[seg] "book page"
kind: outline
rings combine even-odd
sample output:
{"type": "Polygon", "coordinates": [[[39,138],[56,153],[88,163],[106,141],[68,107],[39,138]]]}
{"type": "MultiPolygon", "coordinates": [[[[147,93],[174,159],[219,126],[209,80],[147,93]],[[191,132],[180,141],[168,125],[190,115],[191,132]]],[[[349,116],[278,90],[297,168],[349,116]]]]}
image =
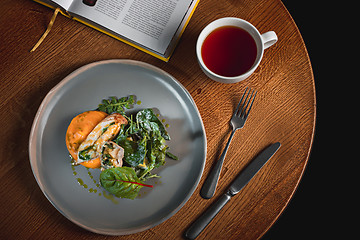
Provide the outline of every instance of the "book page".
{"type": "Polygon", "coordinates": [[[192,1],[193,0],[97,0],[93,6],[87,5],[83,3],[84,0],[74,1],[68,10],[103,26],[108,29],[152,50],[161,54],[164,54],[169,44],[181,23],[192,1]]]}
{"type": "Polygon", "coordinates": [[[70,7],[74,0],[33,0],[35,1],[50,7],[55,8],[60,7],[68,11],[69,7],[70,7]]]}
{"type": "Polygon", "coordinates": [[[58,5],[62,7],[66,10],[68,10],[73,1],[74,0],[52,0],[52,2],[54,2],[58,4],[58,5]]]}

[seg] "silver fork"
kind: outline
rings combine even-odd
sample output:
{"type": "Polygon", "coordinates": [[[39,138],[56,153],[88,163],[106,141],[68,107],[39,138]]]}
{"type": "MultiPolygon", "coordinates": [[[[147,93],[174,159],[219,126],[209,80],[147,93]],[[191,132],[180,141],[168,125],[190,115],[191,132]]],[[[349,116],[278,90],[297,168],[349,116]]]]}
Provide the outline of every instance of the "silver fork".
{"type": "Polygon", "coordinates": [[[232,117],[230,121],[233,129],[229,139],[224,150],[216,164],[208,176],[204,183],[200,193],[201,196],[206,199],[210,199],[214,195],[220,174],[223,163],[228,149],[231,141],[237,129],[241,129],[244,125],[248,117],[257,93],[257,91],[246,88],[232,117]]]}

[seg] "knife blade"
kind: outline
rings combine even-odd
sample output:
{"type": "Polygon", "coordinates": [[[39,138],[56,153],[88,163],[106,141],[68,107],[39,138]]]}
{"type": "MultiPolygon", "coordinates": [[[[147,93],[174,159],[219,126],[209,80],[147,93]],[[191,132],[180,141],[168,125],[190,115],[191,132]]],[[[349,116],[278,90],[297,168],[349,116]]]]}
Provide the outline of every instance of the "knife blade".
{"type": "Polygon", "coordinates": [[[240,172],[240,173],[230,185],[227,192],[217,199],[214,204],[213,204],[196,220],[192,224],[185,232],[184,236],[189,239],[195,239],[205,228],[219,212],[232,197],[241,191],[241,190],[256,174],[276,152],[280,148],[281,144],[277,142],[266,148],[253,160],[246,166],[244,170],[240,172]]]}

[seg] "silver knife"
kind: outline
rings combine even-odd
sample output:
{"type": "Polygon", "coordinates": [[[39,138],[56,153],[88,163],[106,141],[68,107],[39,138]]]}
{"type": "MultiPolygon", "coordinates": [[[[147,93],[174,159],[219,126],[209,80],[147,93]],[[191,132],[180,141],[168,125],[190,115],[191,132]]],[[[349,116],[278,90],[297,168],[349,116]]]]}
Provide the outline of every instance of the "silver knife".
{"type": "Polygon", "coordinates": [[[274,155],[281,145],[278,141],[268,147],[264,150],[253,160],[249,163],[246,167],[235,179],[230,186],[227,192],[224,194],[202,214],[185,232],[184,236],[189,239],[195,239],[205,228],[219,212],[231,198],[233,196],[240,192],[241,190],[256,174],[265,164],[270,158],[274,155]]]}

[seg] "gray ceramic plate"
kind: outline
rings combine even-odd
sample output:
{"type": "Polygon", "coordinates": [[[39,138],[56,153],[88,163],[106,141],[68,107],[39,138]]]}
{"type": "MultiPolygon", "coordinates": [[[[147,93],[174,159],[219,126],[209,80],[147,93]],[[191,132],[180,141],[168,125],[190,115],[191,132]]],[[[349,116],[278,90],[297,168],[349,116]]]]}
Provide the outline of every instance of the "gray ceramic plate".
{"type": "Polygon", "coordinates": [[[88,230],[98,233],[112,235],[122,235],[136,233],[158,225],[173,215],[183,206],[193,193],[198,184],[202,174],[206,158],[206,139],[204,127],[200,115],[192,98],[186,89],[175,79],[164,71],[145,63],[129,60],[108,60],[90,64],[80,68],[64,79],[47,94],[38,111],[32,127],[29,143],[29,151],[31,166],[35,177],[42,191],[52,204],[67,218],[78,225],[88,230]],[[87,169],[81,165],[72,168],[65,143],[65,135],[68,125],[73,117],[82,112],[96,109],[102,99],[112,96],[127,96],[132,94],[136,95],[141,104],[135,106],[135,110],[146,108],[152,108],[160,114],[159,118],[169,125],[167,129],[172,139],[168,143],[171,152],[179,157],[178,161],[167,159],[166,164],[155,170],[161,179],[151,179],[145,183],[154,184],[153,188],[142,188],[139,197],[134,200],[115,198],[106,194],[103,188],[98,185],[100,169],[87,169]]]}

